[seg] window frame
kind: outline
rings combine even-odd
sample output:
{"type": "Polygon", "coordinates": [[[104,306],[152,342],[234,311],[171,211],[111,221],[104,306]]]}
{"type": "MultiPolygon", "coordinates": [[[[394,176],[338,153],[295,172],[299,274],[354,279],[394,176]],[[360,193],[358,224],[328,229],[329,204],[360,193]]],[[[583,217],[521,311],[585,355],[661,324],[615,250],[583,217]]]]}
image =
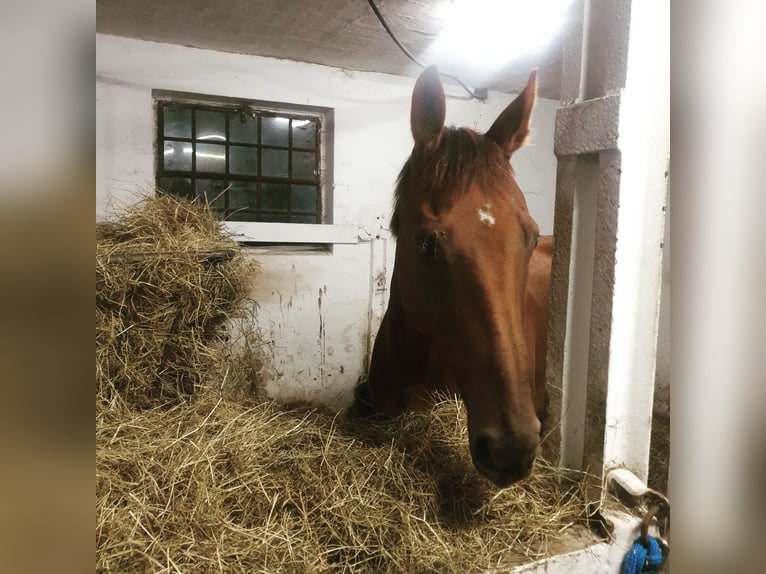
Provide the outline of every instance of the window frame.
{"type": "MultiPolygon", "coordinates": [[[[333,108],[257,100],[225,97],[160,90],[153,90],[155,158],[155,182],[159,191],[163,177],[176,177],[187,178],[192,181],[192,193],[196,195],[196,179],[219,179],[223,181],[240,181],[256,183],[259,187],[266,183],[283,183],[289,185],[317,185],[316,223],[273,223],[261,221],[250,221],[233,218],[228,210],[228,193],[221,220],[242,232],[243,242],[248,242],[248,235],[261,238],[269,236],[269,230],[264,234],[263,229],[273,230],[278,240],[272,241],[257,239],[254,243],[312,243],[311,236],[328,237],[327,230],[317,233],[310,231],[318,226],[333,225],[332,185],[334,114],[333,108]],[[164,141],[178,141],[194,145],[199,143],[194,130],[194,119],[196,114],[192,114],[191,135],[186,138],[171,136],[166,138],[164,131],[163,108],[170,105],[184,106],[203,111],[246,113],[252,116],[259,116],[258,125],[259,135],[257,143],[231,142],[228,120],[226,124],[226,165],[224,173],[196,172],[196,154],[192,154],[192,167],[191,171],[166,170],[164,166],[164,141]],[[288,130],[289,136],[287,146],[273,146],[261,143],[260,137],[262,126],[261,117],[287,117],[293,119],[311,119],[316,121],[316,144],[314,148],[292,147],[292,130],[288,130]],[[258,175],[231,174],[229,170],[230,156],[229,150],[231,145],[250,147],[258,150],[258,175]],[[262,149],[281,149],[287,151],[288,163],[288,175],[284,178],[263,176],[261,172],[262,149]],[[317,153],[316,180],[292,177],[293,151],[309,151],[317,153]],[[294,236],[296,241],[284,241],[286,236],[294,236]]],[[[302,216],[300,212],[293,213],[291,209],[291,193],[287,193],[286,215],[302,216]]],[[[260,192],[255,214],[267,215],[278,210],[263,210],[260,206],[260,192]]]]}

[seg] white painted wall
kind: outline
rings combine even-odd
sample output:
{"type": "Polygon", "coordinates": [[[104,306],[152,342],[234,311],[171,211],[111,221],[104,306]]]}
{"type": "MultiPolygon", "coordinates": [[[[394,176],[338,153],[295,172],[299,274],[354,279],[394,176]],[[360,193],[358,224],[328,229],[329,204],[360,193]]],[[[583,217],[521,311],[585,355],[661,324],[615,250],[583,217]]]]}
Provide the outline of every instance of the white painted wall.
{"type": "MultiPolygon", "coordinates": [[[[382,223],[387,226],[396,176],[410,151],[409,110],[413,78],[361,72],[282,60],[216,52],[97,34],[96,93],[97,98],[96,219],[103,218],[111,206],[135,201],[139,192],[153,189],[155,124],[151,90],[160,89],[229,97],[331,107],[335,110],[334,223],[358,226],[374,233],[382,223]]],[[[386,296],[371,278],[384,269],[389,281],[394,247],[386,239],[352,245],[335,245],[332,254],[251,252],[263,269],[252,290],[260,306],[259,325],[265,335],[272,361],[264,373],[269,393],[279,399],[319,401],[341,408],[351,399],[351,389],[365,369],[370,333],[374,334],[386,296]]],[[[520,185],[543,233],[552,233],[556,162],[553,152],[553,130],[557,101],[540,99],[533,118],[534,131],[529,146],[515,154],[513,164],[520,185]]],[[[486,102],[469,101],[460,87],[445,86],[448,95],[447,122],[485,130],[512,99],[511,95],[491,92],[486,102]]]]}

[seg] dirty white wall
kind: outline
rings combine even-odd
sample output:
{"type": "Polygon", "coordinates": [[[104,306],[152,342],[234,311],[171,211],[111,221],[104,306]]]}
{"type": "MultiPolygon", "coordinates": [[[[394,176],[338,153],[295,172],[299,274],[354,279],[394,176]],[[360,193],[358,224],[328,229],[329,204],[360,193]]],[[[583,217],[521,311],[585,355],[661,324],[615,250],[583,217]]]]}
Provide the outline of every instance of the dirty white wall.
{"type": "MultiPolygon", "coordinates": [[[[411,148],[408,113],[414,79],[274,59],[223,53],[97,34],[97,168],[96,218],[104,218],[111,207],[135,201],[139,192],[153,188],[155,134],[152,89],[329,107],[334,109],[334,223],[357,226],[373,233],[389,219],[394,181],[411,148]]],[[[260,306],[259,325],[265,336],[271,362],[263,372],[269,393],[282,400],[322,401],[342,408],[351,397],[351,389],[365,370],[371,328],[374,335],[384,299],[372,277],[384,269],[389,280],[393,250],[391,240],[334,246],[332,253],[250,251],[263,268],[252,290],[260,306]]],[[[516,154],[513,162],[518,182],[543,233],[552,233],[556,164],[553,152],[553,130],[557,101],[540,99],[533,118],[534,130],[530,145],[516,154]]],[[[490,92],[487,102],[468,101],[460,88],[448,86],[447,123],[485,130],[514,96],[490,92]]]]}

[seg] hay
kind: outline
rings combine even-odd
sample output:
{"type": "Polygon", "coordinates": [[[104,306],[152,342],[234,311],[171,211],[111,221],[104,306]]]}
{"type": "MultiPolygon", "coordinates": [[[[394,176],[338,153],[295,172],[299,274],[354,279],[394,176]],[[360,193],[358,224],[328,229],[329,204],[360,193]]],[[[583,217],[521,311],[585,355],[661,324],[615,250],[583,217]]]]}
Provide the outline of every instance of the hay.
{"type": "Polygon", "coordinates": [[[651,435],[648,486],[653,489],[664,494],[668,495],[668,483],[670,451],[670,415],[656,410],[653,410],[651,435]]]}
{"type": "Polygon", "coordinates": [[[568,482],[543,462],[538,463],[532,479],[499,492],[473,470],[467,448],[465,411],[457,401],[442,401],[432,413],[412,413],[392,422],[336,417],[318,410],[287,411],[267,402],[244,404],[208,394],[196,398],[192,404],[146,411],[103,409],[97,419],[97,570],[103,572],[185,571],[206,572],[474,572],[543,555],[565,527],[585,521],[581,481],[568,482]]]}
{"type": "Polygon", "coordinates": [[[108,401],[118,396],[134,405],[147,407],[191,395],[200,386],[203,374],[220,364],[231,321],[241,316],[254,269],[236,243],[222,234],[220,223],[206,206],[167,196],[148,197],[116,214],[113,220],[96,225],[96,375],[97,395],[108,401]]]}
{"type": "Polygon", "coordinates": [[[568,526],[586,523],[583,477],[567,478],[540,460],[531,479],[500,492],[477,474],[468,455],[466,417],[460,402],[445,399],[430,413],[412,413],[393,421],[336,416],[317,409],[285,409],[256,396],[251,385],[258,366],[259,343],[245,297],[253,271],[235,244],[221,234],[219,224],[205,207],[166,197],[148,198],[97,229],[96,358],[96,568],[98,572],[475,572],[547,555],[568,526]],[[239,395],[226,389],[245,389],[239,395]]]}

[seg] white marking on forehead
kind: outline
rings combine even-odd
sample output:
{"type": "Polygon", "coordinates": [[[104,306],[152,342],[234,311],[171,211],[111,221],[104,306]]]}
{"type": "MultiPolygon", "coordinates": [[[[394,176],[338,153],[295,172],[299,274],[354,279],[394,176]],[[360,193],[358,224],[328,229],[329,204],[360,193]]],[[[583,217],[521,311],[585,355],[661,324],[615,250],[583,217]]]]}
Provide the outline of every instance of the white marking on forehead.
{"type": "Polygon", "coordinates": [[[491,227],[495,224],[495,219],[491,212],[491,206],[488,204],[477,210],[480,221],[486,224],[491,227]]]}

